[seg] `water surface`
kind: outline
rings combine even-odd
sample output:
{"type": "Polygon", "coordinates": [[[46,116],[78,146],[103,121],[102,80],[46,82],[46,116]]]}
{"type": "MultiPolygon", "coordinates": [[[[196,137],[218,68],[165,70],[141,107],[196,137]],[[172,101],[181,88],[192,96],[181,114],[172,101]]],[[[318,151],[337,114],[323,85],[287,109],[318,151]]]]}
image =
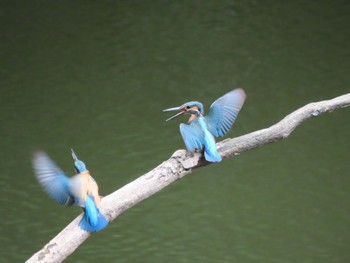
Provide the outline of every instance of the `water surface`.
{"type": "MultiPolygon", "coordinates": [[[[344,1],[292,2],[288,3],[247,1],[178,1],[86,2],[61,2],[32,1],[27,3],[2,2],[0,10],[1,31],[0,52],[0,127],[1,216],[1,257],[4,262],[23,262],[50,240],[79,213],[79,209],[59,207],[44,192],[34,178],[30,161],[31,152],[37,148],[46,150],[67,174],[74,174],[70,151],[71,146],[86,163],[100,186],[101,194],[106,195],[150,170],[166,159],[177,149],[184,147],[178,129],[179,120],[165,123],[167,116],[160,110],[198,99],[208,108],[215,99],[235,87],[245,87],[248,98],[229,137],[242,135],[274,124],[287,114],[309,102],[332,98],[349,92],[350,74],[349,24],[350,4],[344,1]]],[[[90,237],[66,262],[349,262],[350,198],[349,155],[350,109],[343,109],[308,121],[301,126],[286,140],[251,151],[221,163],[200,169],[123,214],[105,230],[90,237]]]]}

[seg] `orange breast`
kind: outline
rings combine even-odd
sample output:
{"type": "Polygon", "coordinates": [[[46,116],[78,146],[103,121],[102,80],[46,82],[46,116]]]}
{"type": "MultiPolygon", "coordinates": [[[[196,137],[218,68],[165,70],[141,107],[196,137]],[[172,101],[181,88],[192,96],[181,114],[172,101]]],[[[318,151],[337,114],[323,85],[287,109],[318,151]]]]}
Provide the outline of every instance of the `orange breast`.
{"type": "MultiPolygon", "coordinates": [[[[192,114],[191,115],[188,121],[188,123],[189,123],[197,117],[196,115],[192,114]]],[[[198,107],[196,106],[194,106],[189,109],[191,110],[198,110],[198,107]]]]}
{"type": "Polygon", "coordinates": [[[193,114],[192,113],[188,121],[188,123],[189,123],[194,120],[197,116],[193,114]]]}

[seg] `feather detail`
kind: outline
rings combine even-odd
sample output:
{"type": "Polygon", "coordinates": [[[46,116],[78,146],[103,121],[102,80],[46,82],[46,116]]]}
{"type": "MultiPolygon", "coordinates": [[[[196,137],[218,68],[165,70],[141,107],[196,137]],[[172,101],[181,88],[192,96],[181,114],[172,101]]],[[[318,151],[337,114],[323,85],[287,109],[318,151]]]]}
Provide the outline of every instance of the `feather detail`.
{"type": "Polygon", "coordinates": [[[91,232],[95,232],[100,230],[107,226],[109,222],[106,217],[102,214],[100,212],[98,208],[97,208],[92,196],[91,195],[87,195],[86,199],[85,208],[85,213],[83,218],[79,224],[80,227],[86,231],[91,232]]]}
{"type": "Polygon", "coordinates": [[[205,117],[206,121],[208,125],[208,129],[215,137],[224,136],[231,128],[233,124],[236,119],[238,114],[244,103],[246,96],[244,90],[239,88],[229,92],[212,103],[209,115],[205,117]]]}
{"type": "Polygon", "coordinates": [[[57,202],[62,205],[66,205],[69,206],[73,204],[75,198],[71,194],[69,190],[69,179],[57,165],[43,152],[36,152],[33,157],[33,166],[36,177],[39,182],[43,187],[48,194],[57,202]]]}

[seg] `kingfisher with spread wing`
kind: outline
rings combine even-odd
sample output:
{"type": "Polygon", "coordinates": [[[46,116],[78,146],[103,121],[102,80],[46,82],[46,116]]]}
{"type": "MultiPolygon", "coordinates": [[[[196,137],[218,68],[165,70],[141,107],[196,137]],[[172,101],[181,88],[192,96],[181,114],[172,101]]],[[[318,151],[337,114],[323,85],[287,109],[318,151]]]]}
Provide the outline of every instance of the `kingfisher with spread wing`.
{"type": "Polygon", "coordinates": [[[209,114],[204,117],[204,111],[203,104],[197,101],[187,102],[181,106],[162,110],[165,111],[180,111],[177,114],[167,119],[166,122],[184,114],[189,114],[190,116],[188,124],[180,123],[180,131],[187,149],[188,151],[192,153],[196,151],[204,151],[204,156],[207,161],[212,162],[219,162],[223,159],[217,151],[214,137],[222,137],[230,130],[237,116],[245,101],[246,95],[243,89],[237,88],[227,93],[212,103],[209,114]]]}
{"type": "Polygon", "coordinates": [[[100,213],[99,209],[101,198],[98,192],[98,186],[96,182],[90,174],[86,167],[85,163],[78,159],[72,148],[72,156],[74,160],[74,166],[77,173],[75,176],[71,177],[66,176],[64,172],[54,163],[46,153],[42,152],[36,152],[33,157],[33,165],[36,176],[39,182],[50,196],[57,202],[62,205],[70,206],[74,203],[84,209],[84,216],[78,225],[86,231],[91,232],[99,231],[108,225],[109,221],[104,215],[100,213]]]}

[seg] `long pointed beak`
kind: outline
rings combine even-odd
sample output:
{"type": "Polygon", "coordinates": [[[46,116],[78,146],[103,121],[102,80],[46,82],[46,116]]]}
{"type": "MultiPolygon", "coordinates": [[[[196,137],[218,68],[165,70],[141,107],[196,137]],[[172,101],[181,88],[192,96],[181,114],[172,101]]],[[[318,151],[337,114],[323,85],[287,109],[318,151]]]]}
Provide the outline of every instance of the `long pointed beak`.
{"type": "Polygon", "coordinates": [[[179,111],[180,109],[180,107],[171,107],[173,108],[164,109],[163,112],[172,111],[179,111]]]}
{"type": "Polygon", "coordinates": [[[74,161],[78,161],[78,159],[73,149],[71,147],[71,153],[74,160],[74,161]]]}
{"type": "Polygon", "coordinates": [[[180,107],[172,107],[174,108],[170,108],[163,110],[163,112],[172,111],[180,110],[181,111],[171,117],[165,120],[167,121],[171,120],[179,116],[184,114],[185,112],[186,111],[182,111],[180,107]]]}

